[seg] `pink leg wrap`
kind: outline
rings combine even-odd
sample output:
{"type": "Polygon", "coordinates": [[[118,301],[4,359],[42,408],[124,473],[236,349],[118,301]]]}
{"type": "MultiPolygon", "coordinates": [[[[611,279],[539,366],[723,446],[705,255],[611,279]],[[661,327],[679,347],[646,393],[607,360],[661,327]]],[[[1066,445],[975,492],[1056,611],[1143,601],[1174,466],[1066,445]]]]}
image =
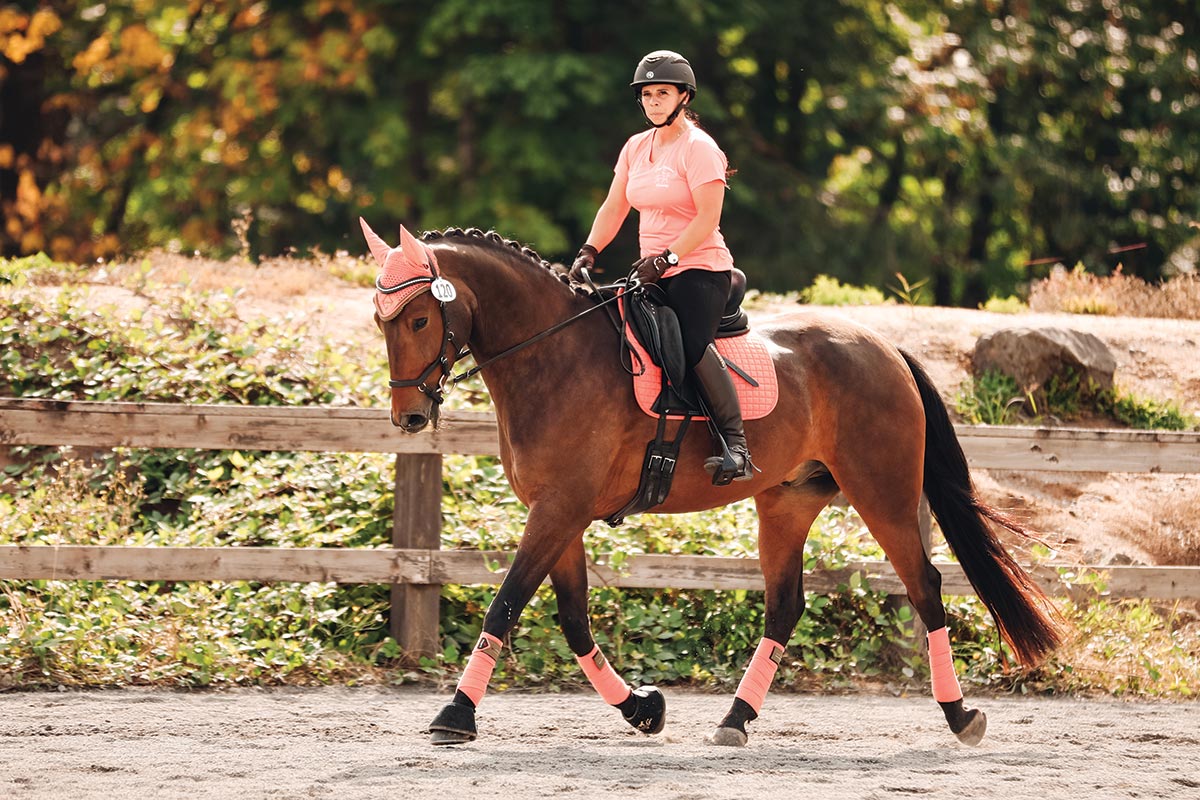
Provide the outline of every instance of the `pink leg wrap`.
{"type": "Polygon", "coordinates": [[[750,705],[757,714],[760,709],[785,651],[784,645],[764,637],[760,642],[740,683],[735,696],[750,705]]]}
{"type": "Polygon", "coordinates": [[[618,705],[629,697],[631,690],[628,685],[616,672],[600,651],[597,644],[586,656],[577,656],[577,660],[589,680],[605,702],[611,705],[618,705]]]}
{"type": "Polygon", "coordinates": [[[935,700],[939,702],[952,702],[964,698],[955,673],[947,629],[943,627],[928,633],[929,656],[930,660],[932,689],[935,700]]]}
{"type": "Polygon", "coordinates": [[[456,689],[467,695],[476,706],[481,702],[502,649],[502,642],[491,634],[483,633],[470,657],[456,689]]]}

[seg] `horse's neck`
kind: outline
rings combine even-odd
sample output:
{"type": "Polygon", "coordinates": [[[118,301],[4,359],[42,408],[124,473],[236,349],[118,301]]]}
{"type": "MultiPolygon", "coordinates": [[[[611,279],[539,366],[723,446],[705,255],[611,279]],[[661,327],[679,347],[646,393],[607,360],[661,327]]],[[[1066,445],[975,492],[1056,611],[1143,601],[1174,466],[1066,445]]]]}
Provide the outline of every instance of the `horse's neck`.
{"type": "MultiPolygon", "coordinates": [[[[551,273],[533,264],[517,263],[487,250],[468,245],[440,255],[446,277],[470,288],[475,300],[469,344],[477,364],[486,361],[587,309],[588,303],[575,295],[551,273]]],[[[602,309],[551,335],[544,340],[498,360],[484,369],[482,376],[499,409],[507,399],[529,400],[528,392],[576,377],[598,353],[612,350],[611,363],[616,364],[615,335],[602,309]]]]}

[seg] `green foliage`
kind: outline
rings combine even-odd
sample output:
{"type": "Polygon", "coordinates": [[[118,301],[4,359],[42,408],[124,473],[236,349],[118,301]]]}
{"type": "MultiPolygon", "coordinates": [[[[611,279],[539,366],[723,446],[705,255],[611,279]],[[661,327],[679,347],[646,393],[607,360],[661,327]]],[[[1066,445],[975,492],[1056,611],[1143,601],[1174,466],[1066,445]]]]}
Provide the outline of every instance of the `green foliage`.
{"type": "Polygon", "coordinates": [[[1003,425],[1015,424],[1018,420],[1025,397],[1020,391],[1015,379],[1003,373],[992,370],[964,383],[955,396],[955,407],[966,423],[973,424],[1003,425]]]}
{"type": "Polygon", "coordinates": [[[1044,388],[1045,413],[1066,420],[1077,418],[1086,411],[1103,414],[1122,424],[1137,429],[1186,430],[1197,427],[1197,420],[1184,412],[1176,403],[1145,398],[1115,390],[1102,390],[1094,385],[1083,385],[1079,373],[1071,372],[1065,375],[1054,375],[1044,388]]]}
{"type": "Polygon", "coordinates": [[[33,255],[17,258],[0,258],[0,284],[9,284],[21,282],[38,282],[54,280],[77,271],[69,265],[56,262],[44,253],[39,252],[33,255]]]}
{"type": "MultiPolygon", "coordinates": [[[[108,3],[99,15],[94,4],[72,1],[7,8],[0,56],[12,107],[31,111],[0,134],[1,254],[37,253],[81,263],[149,247],[258,255],[362,247],[355,231],[358,214],[421,228],[455,224],[494,228],[564,258],[583,240],[607,188],[620,143],[644,127],[625,83],[639,55],[662,46],[661,30],[698,66],[697,109],[734,168],[721,228],[753,286],[791,291],[824,274],[855,285],[884,286],[899,269],[927,285],[933,302],[974,305],[1040,277],[1055,257],[1111,269],[1117,244],[1131,270],[1148,278],[1195,264],[1195,233],[1185,225],[1200,203],[1200,83],[1189,8],[1177,0],[1054,1],[1019,5],[862,0],[807,6],[702,0],[638,5],[635,31],[625,7],[537,0],[446,0],[430,8],[414,3],[261,3],[236,8],[220,3],[108,3]],[[234,227],[249,211],[254,223],[239,233],[234,227]]],[[[605,254],[614,264],[629,264],[636,250],[631,224],[605,254]]]]}
{"type": "Polygon", "coordinates": [[[1114,316],[1118,314],[1115,307],[1099,298],[1090,297],[1088,298],[1073,298],[1064,303],[1062,310],[1067,313],[1102,316],[1114,316]]]}
{"type": "Polygon", "coordinates": [[[1146,600],[1105,601],[1097,599],[1088,599],[1075,603],[1065,601],[1062,608],[1074,626],[1075,636],[1044,668],[1044,674],[1037,684],[1052,680],[1059,691],[1101,690],[1117,696],[1168,696],[1194,698],[1200,693],[1200,632],[1191,616],[1176,609],[1165,610],[1146,600]]]}
{"type": "Polygon", "coordinates": [[[360,363],[332,345],[319,345],[315,358],[308,357],[300,339],[298,320],[244,322],[238,316],[235,296],[161,290],[161,300],[141,311],[134,311],[120,324],[115,324],[113,308],[90,308],[77,291],[66,287],[50,302],[18,289],[6,297],[6,310],[0,320],[0,372],[4,377],[0,390],[14,396],[106,401],[227,402],[255,405],[321,403],[362,403],[381,392],[380,370],[362,370],[360,363]]]}
{"type": "Polygon", "coordinates": [[[1045,416],[1059,421],[1077,419],[1085,414],[1100,414],[1131,428],[1153,430],[1194,430],[1200,422],[1185,412],[1174,402],[1144,398],[1114,390],[1101,390],[1093,384],[1084,385],[1078,372],[1055,375],[1037,392],[1022,392],[1012,377],[997,371],[989,371],[964,383],[955,397],[955,408],[967,423],[1001,425],[1027,422],[1038,424],[1045,416]]]}
{"type": "Polygon", "coordinates": [[[1026,313],[1029,309],[1028,305],[1016,296],[1011,295],[1006,297],[993,296],[980,306],[982,310],[994,313],[1015,314],[1026,313]]]}
{"type": "Polygon", "coordinates": [[[1200,423],[1195,417],[1187,413],[1177,404],[1171,401],[1161,401],[1128,394],[1107,393],[1099,398],[1099,407],[1118,421],[1133,428],[1152,430],[1195,430],[1200,423]]]}
{"type": "Polygon", "coordinates": [[[900,285],[899,287],[889,286],[890,290],[905,304],[909,306],[922,305],[931,305],[931,300],[924,288],[929,282],[929,278],[910,283],[902,273],[896,272],[895,277],[900,285]]]}
{"type": "MultiPolygon", "coordinates": [[[[245,583],[38,581],[0,583],[0,688],[63,685],[210,685],[448,681],[476,639],[496,587],[447,586],[442,595],[441,655],[414,668],[402,668],[396,643],[386,637],[387,586],[245,583]]],[[[28,464],[11,468],[0,488],[0,544],[188,546],[383,547],[390,541],[391,458],[383,455],[119,449],[86,462],[71,458],[68,450],[24,450],[28,464]]],[[[167,293],[165,302],[150,299],[138,322],[83,307],[69,289],[48,303],[14,285],[0,288],[7,310],[0,320],[0,357],[9,392],[32,397],[262,403],[365,403],[382,396],[383,364],[362,364],[324,343],[313,345],[301,327],[243,321],[228,296],[167,293]]],[[[734,687],[765,624],[761,592],[596,588],[589,607],[597,640],[628,681],[734,687]]],[[[1165,619],[1148,605],[1095,604],[1071,611],[1086,623],[1086,638],[1077,645],[1123,667],[1119,676],[1065,657],[1038,674],[1018,673],[979,601],[957,598],[946,605],[962,682],[1007,688],[1093,689],[1144,694],[1195,693],[1200,665],[1179,619],[1165,619]]],[[[780,687],[847,687],[866,679],[924,690],[929,669],[913,635],[913,611],[874,589],[858,574],[830,594],[811,594],[775,683],[780,687]]],[[[615,569],[636,552],[757,556],[753,505],[743,501],[712,512],[659,517],[644,514],[616,531],[597,525],[585,539],[591,556],[615,569]]],[[[491,457],[447,456],[444,475],[443,547],[512,551],[526,513],[506,485],[500,464],[491,457]]],[[[494,685],[556,688],[582,679],[557,625],[555,596],[542,588],[521,616],[494,685]]],[[[852,560],[884,556],[854,511],[833,507],[822,513],[808,537],[804,569],[841,568],[852,560]]],[[[454,395],[458,403],[480,403],[484,390],[479,385],[454,395]]]]}
{"type": "Polygon", "coordinates": [[[859,305],[878,305],[887,302],[882,292],[874,287],[860,287],[843,284],[835,278],[825,275],[818,275],[814,280],[812,285],[800,291],[800,301],[811,305],[834,306],[859,305]]]}

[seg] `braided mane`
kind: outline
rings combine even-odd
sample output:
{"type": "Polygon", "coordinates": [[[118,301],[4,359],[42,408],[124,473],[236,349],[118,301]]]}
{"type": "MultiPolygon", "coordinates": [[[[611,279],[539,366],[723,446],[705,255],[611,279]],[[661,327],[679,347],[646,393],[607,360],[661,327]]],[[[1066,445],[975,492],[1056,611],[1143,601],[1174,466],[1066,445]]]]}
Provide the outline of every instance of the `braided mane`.
{"type": "Polygon", "coordinates": [[[465,230],[455,227],[449,227],[441,231],[433,230],[422,232],[420,239],[427,242],[445,238],[461,239],[470,238],[475,244],[486,245],[507,256],[519,256],[518,260],[547,270],[561,282],[569,286],[577,292],[581,293],[580,288],[572,285],[567,276],[568,270],[563,264],[551,263],[541,258],[537,252],[515,240],[507,239],[494,230],[484,231],[477,228],[469,228],[465,230]]]}

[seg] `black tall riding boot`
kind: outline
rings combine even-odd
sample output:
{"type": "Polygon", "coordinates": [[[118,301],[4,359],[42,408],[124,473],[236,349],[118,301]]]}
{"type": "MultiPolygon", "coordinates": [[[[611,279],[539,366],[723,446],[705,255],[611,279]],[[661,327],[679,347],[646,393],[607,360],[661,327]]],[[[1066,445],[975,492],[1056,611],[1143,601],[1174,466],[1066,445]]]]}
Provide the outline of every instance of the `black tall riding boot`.
{"type": "Polygon", "coordinates": [[[724,440],[728,453],[705,460],[704,469],[713,475],[713,485],[725,485],[734,480],[747,480],[751,478],[755,469],[751,461],[746,441],[739,400],[735,387],[723,361],[713,345],[709,344],[700,360],[693,369],[702,398],[713,421],[724,440]]]}

